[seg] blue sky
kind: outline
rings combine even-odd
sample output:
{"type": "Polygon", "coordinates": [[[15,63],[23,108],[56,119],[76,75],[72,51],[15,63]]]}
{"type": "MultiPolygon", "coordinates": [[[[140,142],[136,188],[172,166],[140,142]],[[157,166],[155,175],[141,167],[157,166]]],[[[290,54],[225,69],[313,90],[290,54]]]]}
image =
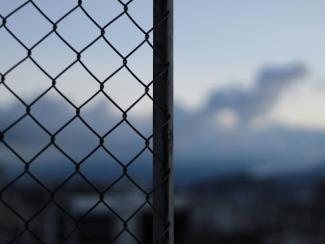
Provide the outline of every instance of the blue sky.
{"type": "Polygon", "coordinates": [[[189,1],[175,1],[175,96],[177,101],[191,109],[200,109],[206,102],[210,94],[225,87],[233,86],[242,87],[242,89],[254,89],[256,77],[261,69],[270,66],[285,66],[294,63],[301,63],[308,67],[309,75],[304,82],[291,87],[280,98],[274,109],[268,116],[269,124],[280,124],[293,127],[324,128],[325,118],[322,106],[325,102],[324,83],[325,72],[323,68],[325,61],[325,50],[323,46],[325,39],[325,30],[323,26],[325,19],[323,12],[325,5],[324,1],[283,0],[265,1],[255,0],[243,1],[215,0],[197,1],[191,0],[189,1]]]}
{"type": "MultiPolygon", "coordinates": [[[[285,64],[300,61],[311,67],[317,77],[322,78],[325,74],[322,67],[325,60],[325,51],[322,47],[325,40],[324,18],[323,11],[325,5],[324,1],[316,0],[308,2],[301,0],[251,0],[247,1],[211,0],[198,1],[192,0],[175,0],[175,95],[177,100],[188,105],[198,106],[204,102],[203,98],[213,88],[227,85],[234,82],[247,86],[252,85],[254,76],[263,65],[285,64]]],[[[62,25],[61,31],[78,46],[82,46],[97,34],[97,30],[85,18],[77,21],[77,14],[62,25]],[[88,28],[88,38],[82,38],[82,30],[88,28]]],[[[93,1],[85,0],[84,5],[100,24],[103,24],[122,10],[122,6],[116,1],[93,1]]],[[[38,35],[44,34],[50,26],[38,18],[32,18],[27,10],[8,23],[20,21],[20,26],[12,25],[23,34],[31,37],[31,40],[36,40],[38,35]],[[39,28],[33,28],[34,24],[39,24],[39,28]],[[21,20],[30,17],[29,22],[21,20]],[[29,32],[32,27],[33,33],[29,32]]],[[[130,6],[130,12],[145,29],[150,29],[152,0],[136,0],[130,6]]],[[[55,20],[74,5],[77,1],[58,1],[38,0],[34,1],[55,20]]],[[[133,46],[142,38],[134,28],[128,28],[133,38],[125,38],[125,33],[116,27],[112,29],[114,41],[119,44],[122,49],[133,46]]],[[[4,16],[24,0],[0,0],[1,7],[0,12],[4,16]]],[[[147,61],[145,57],[149,52],[138,52],[136,68],[142,72],[148,68],[147,61]]],[[[114,57],[111,62],[114,67],[118,62],[114,57]]],[[[125,26],[127,22],[121,21],[118,26],[125,26]]],[[[46,51],[55,55],[54,49],[46,51]]],[[[107,60],[98,57],[98,62],[107,60]]],[[[12,50],[6,50],[12,54],[12,50]]],[[[107,55],[112,54],[107,51],[107,55]]],[[[11,48],[15,48],[14,44],[11,48]]]]}
{"type": "Polygon", "coordinates": [[[193,104],[202,103],[205,97],[211,88],[223,86],[235,82],[245,85],[252,85],[253,78],[258,70],[264,65],[285,64],[298,61],[306,63],[319,78],[323,78],[325,74],[323,67],[325,60],[325,50],[323,46],[325,39],[325,30],[323,26],[325,19],[323,12],[325,6],[325,2],[320,0],[311,1],[297,0],[253,0],[245,1],[213,0],[197,1],[193,0],[185,1],[175,1],[175,30],[176,88],[175,93],[177,98],[193,104]]]}
{"type": "MultiPolygon", "coordinates": [[[[235,168],[243,168],[261,172],[301,169],[323,163],[325,142],[325,72],[323,68],[325,57],[324,1],[281,0],[252,0],[248,1],[214,0],[175,0],[175,133],[175,157],[178,163],[192,161],[193,165],[200,166],[197,162],[204,160],[210,167],[214,165],[235,168]]],[[[26,61],[6,77],[6,82],[20,96],[30,102],[50,85],[51,81],[30,62],[26,61]]],[[[53,34],[32,51],[32,57],[54,77],[75,59],[75,54],[60,41],[58,37],[53,34]]],[[[57,80],[57,87],[78,106],[98,90],[98,83],[77,63],[57,80]]],[[[51,26],[29,5],[7,20],[7,25],[29,47],[47,33],[51,26]]],[[[58,24],[58,32],[79,51],[99,34],[99,30],[78,10],[58,24]]],[[[122,59],[101,40],[82,54],[81,60],[101,81],[121,65],[122,59]]],[[[125,109],[143,93],[144,89],[126,70],[122,70],[105,85],[106,92],[125,109]]],[[[52,90],[32,108],[32,112],[50,126],[54,123],[66,121],[75,112],[52,90]],[[57,108],[57,115],[53,122],[47,114],[57,108]]],[[[143,34],[133,26],[126,17],[106,29],[107,39],[125,55],[144,38],[143,34]]],[[[98,130],[102,132],[121,118],[121,112],[101,95],[82,109],[83,116],[88,116],[98,130]]],[[[0,32],[0,72],[4,73],[14,64],[26,55],[26,51],[17,44],[2,28],[0,32]]],[[[117,1],[100,0],[96,1],[84,0],[83,6],[95,19],[102,26],[124,9],[117,1]]],[[[152,80],[152,50],[147,46],[143,46],[129,58],[128,65],[146,84],[152,80]]],[[[24,112],[24,108],[7,90],[0,86],[0,126],[5,127],[24,112]]],[[[135,0],[129,7],[130,14],[148,30],[152,19],[152,0],[135,0]]],[[[74,5],[77,1],[65,1],[35,0],[36,4],[55,21],[74,5]]],[[[151,118],[147,116],[153,104],[148,98],[130,111],[128,118],[147,132],[151,118]]],[[[32,133],[24,135],[21,131],[32,131],[27,122],[19,125],[10,133],[12,142],[27,152],[32,133]]],[[[0,15],[5,16],[23,0],[0,0],[0,15]]],[[[79,142],[90,141],[93,135],[78,133],[79,138],[71,137],[63,132],[62,138],[68,137],[75,142],[70,145],[80,145],[76,149],[89,146],[79,142]]],[[[119,150],[124,150],[125,137],[120,137],[119,150]]],[[[74,125],[72,131],[79,131],[81,125],[74,125]]],[[[44,142],[40,136],[39,145],[44,142]]]]}
{"type": "MultiPolygon", "coordinates": [[[[317,0],[308,2],[301,0],[251,0],[247,1],[211,0],[200,1],[190,0],[176,0],[175,7],[175,101],[189,109],[200,109],[208,99],[210,94],[225,87],[234,86],[250,89],[254,88],[256,77],[262,68],[269,66],[284,66],[299,62],[307,66],[311,74],[303,84],[292,87],[279,100],[276,111],[272,111],[276,120],[294,126],[325,127],[325,115],[321,110],[325,73],[323,66],[325,59],[325,50],[323,46],[325,35],[323,10],[325,6],[325,1],[317,0]],[[301,111],[294,111],[292,100],[301,101],[301,111]]],[[[29,4],[8,19],[7,26],[30,47],[34,43],[51,29],[51,25],[29,4]]],[[[56,74],[74,60],[75,56],[58,38],[53,35],[33,50],[33,57],[52,74],[56,74]]],[[[95,38],[100,31],[78,10],[58,24],[58,32],[79,50],[95,38]]],[[[121,65],[121,58],[101,40],[83,54],[82,58],[92,71],[102,80],[121,65]]],[[[122,18],[106,29],[108,39],[125,55],[143,39],[143,34],[133,26],[127,18],[122,18]]],[[[73,100],[81,102],[88,97],[87,92],[97,90],[96,83],[91,82],[91,78],[80,71],[80,67],[75,67],[67,76],[63,76],[59,85],[73,100]],[[81,76],[86,80],[77,90],[72,88],[79,82],[81,76]]],[[[38,88],[40,92],[47,87],[42,76],[27,63],[21,71],[9,76],[8,80],[14,80],[13,85],[24,95],[29,98],[38,88]],[[26,73],[33,73],[35,86],[26,86],[22,81],[26,73]]],[[[102,26],[124,9],[118,1],[95,1],[85,0],[82,5],[94,18],[102,26]]],[[[134,99],[141,94],[143,89],[137,85],[127,72],[121,72],[107,89],[126,105],[131,103],[122,97],[134,99]],[[126,86],[131,88],[127,90],[122,88],[126,86]],[[118,82],[125,79],[126,83],[118,82]]],[[[8,68],[27,54],[3,29],[0,33],[0,41],[4,44],[1,53],[6,59],[0,59],[0,72],[4,73],[8,68]]],[[[152,77],[151,57],[152,53],[148,46],[144,46],[131,56],[128,64],[144,82],[150,82],[152,77]]],[[[129,12],[146,31],[151,27],[152,17],[152,0],[136,0],[129,5],[129,12]]],[[[76,1],[59,1],[37,0],[35,2],[54,22],[75,5],[76,1]]],[[[0,15],[5,16],[25,0],[0,0],[0,15]]],[[[3,104],[11,100],[6,94],[1,94],[3,104]]],[[[151,108],[147,104],[146,109],[151,108]]]]}

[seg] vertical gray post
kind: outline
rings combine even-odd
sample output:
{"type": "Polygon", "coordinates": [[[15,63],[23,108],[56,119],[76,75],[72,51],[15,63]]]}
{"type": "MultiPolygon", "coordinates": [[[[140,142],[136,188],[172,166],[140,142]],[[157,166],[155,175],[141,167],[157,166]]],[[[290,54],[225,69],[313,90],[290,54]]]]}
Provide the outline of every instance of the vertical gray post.
{"type": "Polygon", "coordinates": [[[173,0],[154,0],[153,10],[154,16],[153,47],[154,45],[153,70],[154,75],[153,92],[154,101],[153,118],[153,126],[154,134],[153,143],[154,157],[153,178],[154,183],[153,202],[154,207],[153,226],[153,244],[174,244],[174,231],[173,194],[173,167],[172,163],[173,145],[173,0]]]}

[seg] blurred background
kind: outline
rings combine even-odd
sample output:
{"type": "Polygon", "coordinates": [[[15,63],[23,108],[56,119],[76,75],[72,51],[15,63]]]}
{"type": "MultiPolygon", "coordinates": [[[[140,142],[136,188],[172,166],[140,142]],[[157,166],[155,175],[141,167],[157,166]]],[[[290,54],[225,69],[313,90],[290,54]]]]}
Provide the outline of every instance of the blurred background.
{"type": "MultiPolygon", "coordinates": [[[[251,0],[247,1],[211,0],[175,0],[174,59],[175,192],[175,227],[176,243],[188,243],[255,244],[317,244],[325,241],[325,93],[325,56],[324,1],[284,0],[251,0]]],[[[100,34],[100,30],[79,8],[58,23],[57,31],[38,43],[52,28],[51,23],[36,9],[35,5],[55,22],[76,5],[76,1],[61,1],[35,0],[6,18],[6,28],[0,28],[0,72],[7,86],[0,84],[0,131],[5,131],[5,144],[0,142],[0,186],[1,191],[0,216],[0,242],[4,243],[19,235],[14,243],[37,243],[33,233],[46,243],[90,243],[81,233],[86,231],[99,243],[107,243],[124,228],[118,216],[126,219],[141,206],[145,199],[144,191],[150,191],[152,176],[152,154],[146,149],[133,162],[132,160],[144,147],[144,139],[125,122],[109,133],[122,119],[121,109],[128,110],[128,120],[145,138],[152,134],[152,102],[147,95],[132,108],[133,103],[145,92],[139,81],[149,85],[152,80],[152,48],[145,43],[128,58],[127,64],[133,75],[123,66],[121,57],[107,42],[114,46],[122,56],[126,56],[144,40],[144,34],[124,15],[105,29],[106,41],[102,38],[87,47],[100,34]],[[80,230],[74,230],[74,221],[57,206],[47,207],[48,193],[40,184],[53,191],[57,190],[56,201],[76,219],[92,209],[82,220],[80,230]],[[30,114],[51,133],[58,133],[55,142],[57,146],[47,146],[50,141],[48,134],[29,116],[5,130],[26,113],[26,105],[32,104],[30,114]],[[125,177],[109,188],[124,172],[116,158],[124,165],[132,161],[127,172],[135,180],[136,184],[125,177]],[[89,100],[100,89],[97,80],[103,81],[108,78],[104,90],[111,100],[101,93],[89,100]],[[85,122],[101,136],[107,134],[103,147],[96,149],[99,140],[85,122]],[[105,198],[110,208],[98,202],[98,191],[105,191],[105,198]],[[84,121],[77,119],[65,126],[75,115],[75,107],[80,107],[80,113],[84,121]],[[20,234],[25,227],[21,218],[30,220],[30,231],[20,234]],[[32,161],[29,169],[33,176],[26,174],[24,161],[32,161]],[[74,175],[75,167],[73,161],[82,163],[79,174],[74,175]],[[28,55],[25,47],[32,48],[31,57],[14,66],[28,55]],[[51,89],[45,93],[52,84],[51,77],[55,77],[57,90],[51,89]],[[74,49],[81,52],[81,62],[76,62],[74,49]],[[67,46],[60,36],[73,47],[67,46]]],[[[82,3],[83,8],[102,27],[123,11],[123,5],[117,1],[88,1],[82,3]]],[[[130,223],[130,230],[144,243],[151,243],[151,217],[150,206],[144,206],[130,223]]],[[[146,32],[152,27],[152,0],[134,0],[128,7],[128,12],[146,32]]],[[[21,0],[0,0],[1,22],[10,13],[25,1],[21,0]]],[[[117,238],[116,243],[138,243],[131,233],[117,238]]]]}

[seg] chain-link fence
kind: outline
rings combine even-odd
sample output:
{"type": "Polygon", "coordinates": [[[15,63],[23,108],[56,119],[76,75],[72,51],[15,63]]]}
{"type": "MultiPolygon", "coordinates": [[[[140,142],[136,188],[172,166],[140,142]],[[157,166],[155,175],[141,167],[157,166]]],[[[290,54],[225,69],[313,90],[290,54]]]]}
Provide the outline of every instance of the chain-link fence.
{"type": "Polygon", "coordinates": [[[18,1],[0,1],[0,189],[0,243],[61,243],[173,243],[172,175],[172,1],[155,0],[151,1],[130,0],[98,1],[74,1],[16,0],[18,1]]]}

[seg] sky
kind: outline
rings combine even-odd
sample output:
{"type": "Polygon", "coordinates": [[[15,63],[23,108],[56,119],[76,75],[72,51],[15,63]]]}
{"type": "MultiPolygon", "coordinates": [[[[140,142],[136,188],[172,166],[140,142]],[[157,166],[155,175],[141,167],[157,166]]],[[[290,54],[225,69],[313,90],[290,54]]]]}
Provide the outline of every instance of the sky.
{"type": "Polygon", "coordinates": [[[260,1],[256,0],[242,1],[213,0],[197,1],[190,0],[186,1],[175,1],[175,39],[176,87],[175,91],[177,97],[189,104],[201,104],[204,96],[208,95],[210,89],[227,85],[232,82],[247,86],[252,85],[256,72],[265,65],[282,64],[300,61],[311,67],[318,78],[324,77],[323,65],[325,58],[325,51],[322,47],[325,37],[325,31],[322,27],[325,18],[322,11],[325,6],[324,1],[318,0],[306,3],[306,1],[298,0],[293,1],[289,0],[260,1]]]}
{"type": "Polygon", "coordinates": [[[245,1],[210,0],[197,2],[199,1],[175,1],[176,20],[175,25],[175,96],[177,101],[190,107],[197,109],[204,105],[212,90],[230,86],[237,86],[249,89],[254,86],[254,81],[260,69],[274,65],[287,65],[293,63],[302,63],[307,66],[310,71],[310,75],[304,83],[290,88],[279,101],[277,106],[270,116],[278,122],[292,126],[316,128],[324,128],[325,116],[322,107],[324,100],[324,81],[325,73],[323,67],[325,60],[325,50],[322,46],[325,40],[325,31],[322,27],[325,18],[322,11],[325,6],[324,1],[314,1],[308,2],[301,0],[292,1],[288,0],[262,1],[253,0],[245,1]]]}
{"type": "MultiPolygon", "coordinates": [[[[175,0],[174,47],[175,141],[176,165],[212,168],[217,165],[225,171],[229,170],[248,169],[252,172],[273,172],[299,170],[321,165],[325,159],[325,109],[325,72],[323,68],[325,61],[325,31],[323,27],[325,2],[320,0],[309,1],[297,0],[251,0],[247,1],[211,0],[198,1],[190,0],[175,0]]],[[[31,61],[27,61],[6,76],[6,82],[29,103],[50,86],[51,80],[38,70],[31,61]]],[[[7,26],[29,47],[50,30],[51,25],[29,5],[7,19],[7,26]]],[[[32,56],[53,78],[75,59],[75,54],[54,35],[32,50],[32,56]]],[[[67,72],[57,79],[57,87],[78,106],[98,90],[98,83],[77,63],[67,72]]],[[[98,79],[102,81],[121,65],[121,59],[102,39],[82,54],[81,60],[98,79]]],[[[58,31],[76,50],[80,50],[98,35],[99,31],[79,10],[58,24],[58,31]]],[[[64,123],[73,113],[73,109],[56,93],[52,91],[33,107],[33,113],[54,131],[58,128],[56,122],[64,123]],[[56,120],[49,119],[54,108],[57,112],[56,120]]],[[[124,68],[105,85],[106,91],[123,109],[127,109],[145,90],[124,68]]],[[[103,96],[99,96],[83,108],[84,115],[101,134],[120,119],[120,111],[103,96]]],[[[105,36],[124,56],[144,38],[143,33],[133,26],[127,18],[123,18],[107,28],[105,36]]],[[[27,53],[2,29],[0,33],[0,72],[4,73],[27,53]]],[[[152,78],[152,50],[145,44],[129,58],[128,65],[144,83],[148,84],[152,78]]],[[[96,1],[84,0],[83,6],[101,26],[121,12],[123,6],[116,1],[96,1]]],[[[23,106],[5,89],[0,86],[0,130],[24,112],[23,106]]],[[[33,134],[22,132],[35,130],[29,121],[9,133],[8,139],[27,155],[34,153],[28,142],[33,134]]],[[[70,151],[77,157],[80,146],[86,152],[91,146],[79,142],[88,141],[91,145],[93,136],[86,132],[78,134],[78,138],[68,136],[81,129],[82,125],[76,123],[62,137],[62,146],[79,145],[70,151]]],[[[150,29],[152,3],[148,0],[135,0],[129,7],[130,14],[146,29],[150,29]]],[[[151,101],[147,99],[130,111],[130,119],[146,133],[150,133],[150,121],[151,101]]],[[[55,21],[77,1],[61,1],[38,0],[34,2],[55,21]]],[[[0,15],[5,16],[23,0],[6,1],[0,0],[0,15]]],[[[123,144],[130,135],[125,133],[111,147],[116,149],[117,154],[123,155],[123,144]]],[[[35,140],[34,151],[44,144],[42,135],[38,135],[35,140]]]]}

